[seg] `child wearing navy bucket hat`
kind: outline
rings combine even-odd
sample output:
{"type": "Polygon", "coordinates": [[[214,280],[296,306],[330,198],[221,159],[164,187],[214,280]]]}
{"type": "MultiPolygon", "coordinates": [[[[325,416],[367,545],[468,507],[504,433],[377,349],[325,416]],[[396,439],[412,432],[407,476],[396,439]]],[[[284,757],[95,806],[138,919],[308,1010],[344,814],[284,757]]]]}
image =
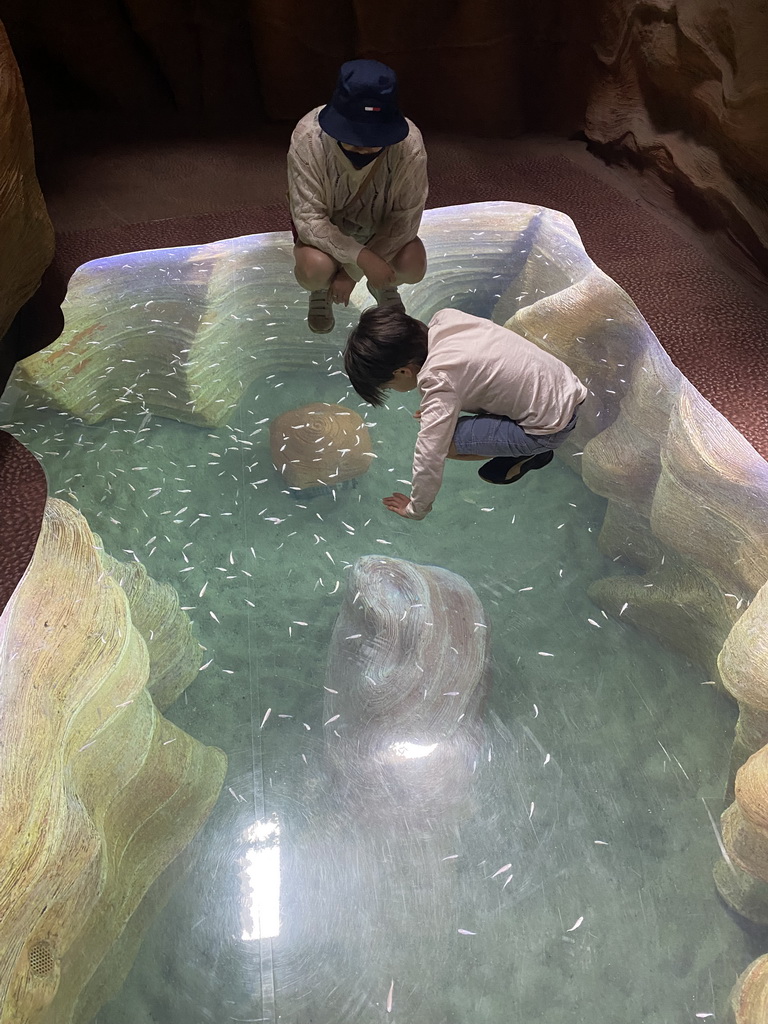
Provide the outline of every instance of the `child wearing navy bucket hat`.
{"type": "Polygon", "coordinates": [[[397,285],[422,280],[426,270],[426,255],[418,231],[427,196],[426,155],[420,131],[399,111],[396,75],[392,69],[375,60],[353,60],[342,65],[332,98],[326,106],[316,108],[303,117],[293,132],[288,157],[288,192],[294,237],[295,277],[310,294],[308,324],[314,333],[329,333],[334,327],[333,302],[347,305],[354,284],[365,275],[368,288],[379,305],[404,309],[397,285]]]}

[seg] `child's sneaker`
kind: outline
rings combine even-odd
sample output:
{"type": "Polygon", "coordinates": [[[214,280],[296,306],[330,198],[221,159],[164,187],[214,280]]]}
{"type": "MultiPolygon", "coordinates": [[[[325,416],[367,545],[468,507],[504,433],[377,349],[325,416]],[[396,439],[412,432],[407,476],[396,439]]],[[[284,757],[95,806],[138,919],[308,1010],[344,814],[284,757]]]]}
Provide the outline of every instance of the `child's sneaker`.
{"type": "Polygon", "coordinates": [[[553,461],[554,451],[548,450],[529,457],[495,457],[478,469],[478,475],[487,482],[501,485],[510,484],[518,481],[529,471],[543,468],[553,461]],[[516,473],[512,472],[516,467],[520,467],[516,473]]]}
{"type": "Polygon", "coordinates": [[[330,288],[312,291],[309,298],[308,325],[312,332],[322,334],[331,332],[335,325],[330,288]]]}
{"type": "Polygon", "coordinates": [[[374,298],[379,306],[396,308],[405,313],[405,307],[399,294],[397,286],[393,285],[386,286],[381,289],[377,289],[368,284],[367,286],[370,293],[374,298]]]}

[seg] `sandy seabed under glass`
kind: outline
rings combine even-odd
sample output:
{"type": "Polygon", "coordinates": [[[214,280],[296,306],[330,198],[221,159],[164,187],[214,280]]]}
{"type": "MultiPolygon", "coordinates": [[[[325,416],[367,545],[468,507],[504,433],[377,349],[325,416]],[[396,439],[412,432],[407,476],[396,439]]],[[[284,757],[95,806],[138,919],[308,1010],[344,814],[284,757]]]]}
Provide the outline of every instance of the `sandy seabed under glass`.
{"type": "Polygon", "coordinates": [[[605,505],[561,459],[510,488],[485,485],[472,464],[449,463],[434,511],[424,522],[405,521],[384,509],[381,497],[407,488],[416,430],[417,395],[392,395],[387,408],[373,410],[361,404],[341,371],[342,330],[320,348],[308,334],[305,366],[257,380],[220,428],[194,427],[127,407],[124,416],[91,426],[10,390],[0,405],[1,423],[41,458],[52,494],[74,503],[114,557],[141,560],[155,579],[175,587],[205,650],[205,668],[166,715],[201,742],[222,747],[230,761],[226,784],[211,818],[193,843],[191,866],[148,931],[121,994],[99,1011],[98,1024],[200,1024],[211,1021],[361,1022],[387,1019],[441,1024],[521,1021],[572,1024],[597,1020],[672,1024],[716,1014],[737,976],[760,949],[717,899],[711,874],[736,711],[698,668],[592,603],[585,594],[590,581],[620,571],[596,546],[605,505]],[[493,677],[468,787],[472,799],[404,823],[369,795],[362,804],[352,798],[354,775],[342,786],[326,766],[324,696],[334,684],[329,642],[354,560],[368,554],[446,568],[466,579],[481,601],[490,633],[493,677]],[[370,470],[350,485],[307,499],[288,490],[271,462],[268,424],[281,412],[312,402],[345,404],[366,417],[375,455],[370,470]]]}

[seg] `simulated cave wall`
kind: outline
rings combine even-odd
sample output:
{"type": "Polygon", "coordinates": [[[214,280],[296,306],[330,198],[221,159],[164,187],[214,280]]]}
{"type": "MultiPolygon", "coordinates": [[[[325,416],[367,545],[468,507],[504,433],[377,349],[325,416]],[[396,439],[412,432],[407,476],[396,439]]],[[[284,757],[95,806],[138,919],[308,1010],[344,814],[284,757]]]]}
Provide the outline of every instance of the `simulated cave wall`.
{"type": "Polygon", "coordinates": [[[424,129],[508,137],[527,132],[553,132],[567,138],[583,132],[595,152],[608,161],[634,167],[661,183],[672,201],[700,227],[711,233],[729,257],[763,276],[768,272],[768,67],[763,45],[768,36],[768,11],[760,0],[552,0],[511,5],[504,0],[426,0],[418,5],[392,0],[384,12],[368,0],[344,0],[317,17],[311,0],[232,0],[216,5],[179,5],[163,0],[149,6],[138,0],[85,0],[73,6],[48,0],[1,0],[0,10],[24,77],[39,146],[53,133],[73,144],[61,116],[85,111],[102,115],[103,129],[119,133],[130,120],[134,129],[148,131],[153,123],[252,129],[265,121],[293,122],[330,94],[339,64],[354,55],[387,61],[399,71],[403,108],[424,129]]]}
{"type": "MultiPolygon", "coordinates": [[[[710,685],[721,686],[738,702],[739,718],[733,744],[726,810],[721,820],[723,858],[713,869],[719,894],[742,918],[761,926],[768,923],[768,656],[768,463],[709,405],[673,364],[628,296],[589,259],[571,220],[561,213],[523,204],[491,203],[427,211],[422,231],[432,271],[422,282],[402,289],[409,311],[425,321],[450,302],[469,311],[493,309],[493,317],[568,363],[590,390],[572,437],[558,451],[558,457],[609,503],[598,540],[602,552],[617,564],[610,575],[592,581],[587,592],[599,610],[649,633],[701,665],[710,685]]],[[[290,240],[288,233],[244,237],[205,245],[109,257],[83,266],[73,278],[69,296],[67,329],[54,345],[20,363],[18,381],[32,407],[69,412],[86,424],[117,416],[162,416],[206,429],[222,423],[253,381],[318,363],[324,347],[335,349],[338,338],[318,339],[310,360],[305,344],[304,309],[288,276],[290,240]]],[[[761,957],[743,973],[732,993],[733,1019],[739,1024],[763,1024],[768,993],[768,959],[761,957]]],[[[348,607],[334,637],[339,660],[345,657],[345,644],[366,632],[348,607]]],[[[462,676],[477,681],[472,689],[481,699],[484,650],[470,648],[462,676]]],[[[147,581],[138,579],[125,590],[138,631],[142,629],[132,607],[147,581]]],[[[352,583],[350,593],[369,589],[379,606],[379,582],[352,583]]],[[[352,312],[369,302],[362,284],[351,296],[352,312]]],[[[278,454],[286,458],[290,436],[277,435],[278,454]]],[[[334,721],[339,708],[326,697],[327,725],[334,721]]],[[[360,721],[371,717],[361,693],[360,721]]],[[[467,621],[484,624],[477,608],[467,621]]],[[[170,699],[180,691],[172,673],[170,699]]],[[[397,713],[411,713],[409,698],[397,713]]],[[[433,650],[418,661],[436,660],[433,650]]],[[[164,649],[158,629],[153,639],[164,649]]]]}
{"type": "Polygon", "coordinates": [[[31,128],[23,84],[6,34],[0,22],[0,176],[0,388],[4,385],[9,369],[10,356],[3,358],[3,337],[20,308],[34,293],[53,255],[53,231],[35,173],[31,128]]]}
{"type": "Polygon", "coordinates": [[[765,193],[768,180],[768,64],[765,45],[768,38],[768,8],[758,0],[611,0],[603,2],[595,44],[596,69],[585,113],[585,132],[606,158],[627,163],[655,176],[667,187],[675,201],[698,225],[735,244],[746,262],[768,274],[768,212],[765,193]]]}

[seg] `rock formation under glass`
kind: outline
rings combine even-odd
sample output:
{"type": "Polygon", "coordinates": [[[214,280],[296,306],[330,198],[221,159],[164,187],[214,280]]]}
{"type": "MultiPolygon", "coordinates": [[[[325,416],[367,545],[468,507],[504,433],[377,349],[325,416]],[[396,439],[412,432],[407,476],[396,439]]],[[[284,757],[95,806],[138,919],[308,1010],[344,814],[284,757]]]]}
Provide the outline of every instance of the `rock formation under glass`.
{"type": "MultiPolygon", "coordinates": [[[[122,480],[98,477],[121,494],[114,540],[128,527],[141,536],[119,544],[152,552],[166,532],[191,564],[167,562],[166,577],[188,587],[188,604],[204,608],[218,578],[244,587],[236,603],[223,590],[212,622],[231,620],[233,637],[270,638],[272,647],[253,647],[227,662],[250,683],[253,749],[273,758],[269,784],[284,802],[281,844],[295,864],[306,857],[304,839],[289,839],[292,814],[316,846],[318,869],[327,874],[351,822],[328,811],[335,771],[310,767],[315,730],[344,709],[329,675],[323,692],[317,647],[330,643],[332,609],[338,611],[357,557],[379,555],[440,566],[465,578],[495,615],[491,655],[498,659],[492,696],[507,713],[491,755],[522,777],[529,769],[511,757],[522,737],[543,766],[554,767],[532,739],[572,686],[567,647],[553,651],[571,605],[552,618],[560,582],[581,566],[564,538],[576,539],[566,507],[600,508],[602,565],[584,569],[584,587],[594,603],[584,626],[597,650],[610,629],[619,650],[630,625],[700,667],[702,689],[679,697],[681,704],[726,691],[738,700],[739,721],[721,791],[730,793],[722,831],[724,858],[715,871],[718,890],[737,913],[762,924],[768,880],[768,835],[760,814],[768,799],[765,752],[768,679],[763,665],[768,564],[768,466],[675,369],[629,297],[588,259],[572,222],[562,214],[521,204],[493,203],[428,212],[423,224],[430,269],[423,283],[401,289],[410,313],[425,320],[444,305],[494,317],[565,360],[590,388],[578,426],[552,470],[530,475],[520,487],[482,490],[466,467],[451,467],[434,511],[423,526],[384,519],[375,504],[408,472],[410,407],[391,406],[364,420],[378,458],[354,490],[302,505],[275,476],[265,423],[310,398],[359,409],[338,369],[345,324],[324,339],[307,335],[305,298],[292,281],[289,239],[284,235],[247,237],[188,249],[113,257],[83,266],[73,280],[66,309],[68,329],[54,346],[26,360],[6,418],[42,426],[48,416],[47,451],[88,444],[91,464],[103,442],[109,451],[129,450],[117,464],[122,480]],[[541,521],[570,470],[608,505],[574,491],[541,551],[537,531],[506,550],[539,495],[541,521]],[[524,712],[514,697],[538,664],[550,666],[557,683],[513,742],[510,728],[524,712]],[[283,763],[277,729],[304,730],[302,702],[326,701],[306,730],[307,762],[283,763]],[[521,602],[559,565],[537,618],[528,618],[521,602]],[[234,477],[236,490],[228,501],[193,487],[203,472],[216,491],[234,477]],[[202,529],[210,532],[203,577],[193,555],[202,529]],[[300,660],[297,645],[312,630],[315,638],[300,660]]],[[[238,1002],[234,1016],[259,1015],[285,1003],[318,1014],[313,994],[290,1003],[295,964],[279,939],[261,939],[260,991],[254,1003],[238,1002]],[[274,946],[274,960],[264,961],[267,940],[274,946]],[[279,988],[264,986],[273,967],[279,988]]],[[[681,787],[691,786],[697,815],[719,810],[663,740],[650,736],[663,770],[647,767],[636,779],[648,798],[680,767],[681,787]]],[[[765,972],[757,959],[734,991],[740,1024],[758,1022],[765,972]]],[[[589,779],[597,748],[588,757],[564,718],[576,780],[589,779]]],[[[587,934],[589,914],[574,913],[557,939],[558,955],[587,934]]],[[[350,1019],[377,1000],[360,990],[337,1007],[335,1020],[350,1019]]],[[[639,850],[653,850],[659,823],[624,818],[637,832],[639,850]]],[[[497,832],[480,787],[476,819],[490,850],[497,832]]],[[[434,882],[443,915],[467,876],[434,882]]],[[[623,667],[599,700],[607,724],[627,671],[623,667]]],[[[53,490],[76,486],[65,467],[49,461],[53,490]]],[[[520,830],[540,816],[543,795],[525,802],[520,830]]],[[[503,973],[488,960],[487,991],[503,990],[503,973]]],[[[565,840],[552,838],[527,852],[543,860],[565,840]]],[[[616,748],[601,771],[619,771],[626,751],[616,748]]],[[[370,300],[360,287],[353,293],[350,320],[370,300]]],[[[513,878],[500,898],[527,903],[513,878]]],[[[403,1011],[428,1010],[412,990],[403,1011]]],[[[583,822],[600,814],[584,793],[583,822]]],[[[590,850],[591,878],[599,878],[598,848],[590,850]]],[[[241,783],[249,794],[258,773],[251,767],[241,783]]],[[[491,1022],[501,1010],[489,998],[483,1012],[491,1022]]],[[[272,805],[256,787],[264,822],[272,805]]],[[[217,814],[245,813],[234,784],[236,805],[217,814]]],[[[472,941],[474,929],[457,923],[456,934],[472,941]]],[[[678,735],[696,730],[700,708],[678,735]]],[[[286,921],[281,935],[295,937],[296,922],[286,921]]],[[[490,786],[491,802],[513,799],[490,786]]],[[[667,822],[661,832],[674,844],[675,827],[667,822]]],[[[445,1014],[464,1004],[439,1000],[445,1014]]],[[[518,1009],[535,1012],[524,991],[518,1009]]],[[[302,936],[296,948],[312,949],[311,936],[302,936]]],[[[503,944],[504,929],[495,921],[491,930],[503,944]]],[[[407,864],[406,842],[394,860],[407,864]]],[[[96,496],[87,514],[101,514],[96,496]]],[[[500,852],[490,874],[506,864],[500,852]]],[[[572,785],[567,771],[557,786],[572,785]]]]}

